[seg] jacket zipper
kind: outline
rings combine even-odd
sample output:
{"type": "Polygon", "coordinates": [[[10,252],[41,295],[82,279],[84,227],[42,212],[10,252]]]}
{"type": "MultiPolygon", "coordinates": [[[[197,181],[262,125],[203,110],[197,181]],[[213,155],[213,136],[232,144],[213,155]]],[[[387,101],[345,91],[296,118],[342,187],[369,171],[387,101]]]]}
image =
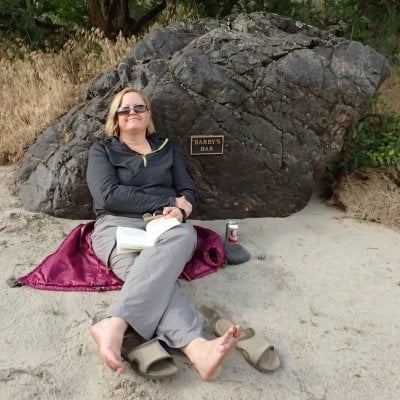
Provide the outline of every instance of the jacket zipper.
{"type": "Polygon", "coordinates": [[[141,156],[143,160],[143,164],[145,168],[147,165],[147,159],[146,157],[151,155],[161,150],[165,147],[168,142],[168,140],[170,139],[166,138],[159,148],[145,155],[141,155],[141,156]]]}

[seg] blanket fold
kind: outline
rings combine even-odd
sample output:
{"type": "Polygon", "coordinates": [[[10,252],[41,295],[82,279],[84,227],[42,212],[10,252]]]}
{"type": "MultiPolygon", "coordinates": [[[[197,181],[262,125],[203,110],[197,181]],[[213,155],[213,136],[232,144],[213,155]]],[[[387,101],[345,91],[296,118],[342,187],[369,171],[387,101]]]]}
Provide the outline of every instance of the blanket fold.
{"type": "MultiPolygon", "coordinates": [[[[66,291],[107,291],[120,289],[124,283],[94,254],[91,243],[91,236],[94,226],[94,220],[87,223],[80,224],[73,229],[62,242],[56,251],[48,256],[34,269],[27,274],[17,279],[19,284],[45,290],[66,291]]],[[[181,276],[182,279],[192,280],[200,278],[218,270],[224,263],[226,258],[223,243],[218,234],[210,229],[194,225],[198,238],[197,245],[192,259],[186,264],[181,276]]]]}

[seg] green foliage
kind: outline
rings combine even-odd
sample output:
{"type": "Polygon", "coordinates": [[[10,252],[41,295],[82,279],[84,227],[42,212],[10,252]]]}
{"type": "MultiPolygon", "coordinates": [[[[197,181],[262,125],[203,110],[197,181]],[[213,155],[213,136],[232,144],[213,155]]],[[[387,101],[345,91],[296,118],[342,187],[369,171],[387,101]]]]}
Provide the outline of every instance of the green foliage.
{"type": "MultiPolygon", "coordinates": [[[[176,16],[178,20],[190,20],[204,18],[217,18],[220,14],[226,1],[222,0],[180,0],[176,2],[176,16]]],[[[160,22],[167,24],[170,22],[165,17],[165,15],[160,15],[160,22]]]]}
{"type": "Polygon", "coordinates": [[[42,3],[42,13],[44,13],[50,17],[52,21],[66,28],[71,28],[77,25],[81,27],[89,27],[86,4],[85,0],[43,0],[39,3],[42,3]]]}
{"type": "Polygon", "coordinates": [[[322,10],[322,19],[326,24],[339,23],[344,27],[344,33],[349,39],[356,40],[369,45],[396,62],[400,48],[399,30],[400,12],[400,3],[396,0],[384,0],[380,1],[372,0],[324,0],[322,10]]]}
{"type": "MultiPolygon", "coordinates": [[[[400,0],[241,0],[176,0],[175,17],[182,20],[206,17],[218,17],[226,5],[233,5],[232,12],[251,12],[257,10],[263,10],[294,18],[310,24],[322,27],[337,25],[340,33],[349,38],[370,45],[394,62],[400,62],[400,38],[399,31],[400,11],[400,0]]],[[[44,43],[46,37],[56,36],[60,33],[40,25],[36,22],[47,15],[54,23],[68,30],[76,25],[90,29],[85,0],[0,0],[0,27],[10,35],[15,35],[22,38],[26,43],[37,47],[44,43]]],[[[161,1],[159,0],[129,0],[130,15],[137,20],[161,1]]],[[[153,20],[164,25],[170,22],[164,13],[153,20]]]]}
{"type": "Polygon", "coordinates": [[[400,118],[395,116],[392,113],[391,118],[387,116],[387,121],[385,121],[385,125],[387,125],[387,130],[381,131],[371,149],[367,153],[370,158],[372,167],[388,167],[393,166],[396,170],[400,172],[400,118]]]}
{"type": "Polygon", "coordinates": [[[139,19],[139,18],[153,7],[153,1],[149,0],[130,0],[129,2],[130,16],[132,16],[135,20],[139,19]]]}
{"type": "Polygon", "coordinates": [[[24,0],[3,0],[0,4],[0,23],[3,29],[9,34],[24,38],[25,39],[30,42],[35,42],[43,40],[45,32],[38,27],[35,22],[34,17],[38,16],[40,12],[35,3],[27,2],[24,0]]]}
{"type": "Polygon", "coordinates": [[[385,55],[388,59],[394,63],[399,62],[400,39],[399,35],[400,7],[400,2],[396,0],[366,1],[362,0],[311,0],[294,1],[284,0],[280,1],[272,0],[273,4],[275,1],[281,8],[283,3],[292,3],[284,5],[292,12],[290,14],[284,10],[276,8],[270,10],[274,12],[279,12],[283,15],[291,16],[313,25],[321,27],[336,25],[341,34],[349,39],[358,41],[371,46],[376,50],[385,55]]]}
{"type": "Polygon", "coordinates": [[[344,173],[352,172],[363,167],[392,167],[400,173],[400,116],[389,110],[385,110],[382,114],[373,113],[376,103],[382,103],[377,95],[371,105],[369,114],[359,122],[352,132],[345,140],[340,160],[329,163],[326,173],[326,177],[332,181],[344,173]]]}
{"type": "Polygon", "coordinates": [[[47,45],[54,46],[60,38],[65,37],[65,29],[69,29],[76,25],[87,28],[88,24],[85,0],[44,0],[40,1],[18,0],[3,0],[0,4],[0,24],[3,31],[5,31],[9,39],[21,39],[30,47],[34,49],[47,45]]]}
{"type": "Polygon", "coordinates": [[[186,3],[186,9],[191,10],[189,9],[195,10],[196,14],[200,17],[208,17],[213,18],[218,17],[220,13],[223,8],[225,1],[221,0],[205,0],[201,1],[191,0],[185,0],[181,3],[186,3]]]}

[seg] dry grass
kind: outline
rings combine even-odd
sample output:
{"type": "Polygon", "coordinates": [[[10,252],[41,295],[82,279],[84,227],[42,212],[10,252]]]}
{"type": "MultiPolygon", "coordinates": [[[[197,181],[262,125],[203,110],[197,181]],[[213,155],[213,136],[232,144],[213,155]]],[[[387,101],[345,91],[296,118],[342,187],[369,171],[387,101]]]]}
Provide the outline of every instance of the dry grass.
{"type": "Polygon", "coordinates": [[[20,58],[4,57],[0,59],[0,85],[3,89],[0,93],[0,119],[1,123],[0,134],[0,164],[14,163],[21,159],[29,145],[33,143],[39,133],[56,118],[67,111],[76,101],[77,97],[85,85],[94,77],[110,67],[127,54],[136,40],[133,37],[127,40],[119,36],[115,42],[104,38],[98,31],[79,31],[74,39],[69,40],[59,52],[48,52],[42,51],[30,53],[23,48],[19,48],[20,58]]]}
{"type": "Polygon", "coordinates": [[[393,110],[396,114],[400,115],[400,67],[398,67],[393,69],[391,75],[382,85],[380,89],[380,93],[382,94],[382,98],[392,111],[393,110]]]}
{"type": "Polygon", "coordinates": [[[347,213],[353,217],[375,222],[381,223],[387,226],[400,230],[400,188],[398,184],[399,175],[392,169],[376,169],[366,168],[347,175],[343,175],[333,187],[333,195],[330,200],[330,204],[338,205],[344,208],[347,213]]]}

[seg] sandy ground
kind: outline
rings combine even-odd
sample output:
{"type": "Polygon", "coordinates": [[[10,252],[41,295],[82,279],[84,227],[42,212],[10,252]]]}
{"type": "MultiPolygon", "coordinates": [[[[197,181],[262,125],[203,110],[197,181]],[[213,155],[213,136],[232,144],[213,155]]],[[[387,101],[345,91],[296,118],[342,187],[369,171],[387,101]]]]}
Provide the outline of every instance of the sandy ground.
{"type": "MultiPolygon", "coordinates": [[[[252,327],[275,345],[282,362],[281,369],[271,374],[264,374],[251,367],[237,350],[229,357],[219,379],[205,384],[182,356],[175,359],[180,371],[176,376],[162,382],[155,382],[138,376],[130,369],[123,375],[116,375],[101,364],[89,333],[93,315],[106,308],[118,293],[74,293],[43,291],[27,288],[9,288],[4,281],[11,276],[20,276],[28,272],[57,247],[63,238],[79,221],[64,220],[24,211],[12,193],[13,168],[0,167],[0,250],[1,280],[0,303],[0,399],[15,399],[72,400],[179,399],[201,400],[256,399],[364,400],[389,399],[398,400],[400,396],[400,365],[398,361],[400,346],[400,233],[379,225],[348,218],[342,211],[327,207],[315,198],[304,210],[287,218],[248,219],[239,221],[241,243],[251,252],[253,258],[245,264],[227,267],[212,275],[190,283],[180,283],[197,307],[203,304],[217,308],[220,312],[236,321],[252,327]]],[[[223,234],[225,221],[193,221],[223,234]]],[[[209,334],[207,323],[204,330],[209,334]]]]}

